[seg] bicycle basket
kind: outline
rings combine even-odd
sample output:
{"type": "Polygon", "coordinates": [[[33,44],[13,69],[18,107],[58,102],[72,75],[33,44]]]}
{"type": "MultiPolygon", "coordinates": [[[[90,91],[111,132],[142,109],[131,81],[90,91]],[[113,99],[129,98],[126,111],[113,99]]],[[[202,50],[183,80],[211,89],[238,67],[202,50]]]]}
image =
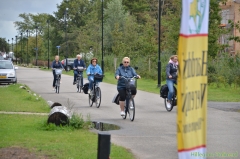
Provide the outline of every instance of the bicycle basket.
{"type": "Polygon", "coordinates": [[[55,72],[56,75],[61,75],[62,73],[62,69],[56,69],[55,72]]]}
{"type": "Polygon", "coordinates": [[[132,91],[133,90],[137,88],[137,80],[135,79],[130,79],[132,80],[128,80],[126,83],[126,88],[129,89],[129,87],[132,91]]]}
{"type": "Polygon", "coordinates": [[[96,74],[95,76],[94,74],[94,81],[98,82],[102,82],[103,78],[103,75],[96,74]]]}
{"type": "Polygon", "coordinates": [[[83,67],[77,67],[77,71],[82,71],[80,72],[84,71],[84,68],[83,67]]]}

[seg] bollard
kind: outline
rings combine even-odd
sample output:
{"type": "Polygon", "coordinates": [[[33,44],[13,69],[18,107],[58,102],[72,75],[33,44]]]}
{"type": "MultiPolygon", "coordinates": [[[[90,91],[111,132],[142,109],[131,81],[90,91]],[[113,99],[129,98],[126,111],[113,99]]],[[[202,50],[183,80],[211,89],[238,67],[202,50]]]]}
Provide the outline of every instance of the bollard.
{"type": "Polygon", "coordinates": [[[110,153],[110,149],[111,145],[110,138],[111,138],[110,134],[108,134],[98,133],[98,150],[97,159],[109,159],[110,153]]]}

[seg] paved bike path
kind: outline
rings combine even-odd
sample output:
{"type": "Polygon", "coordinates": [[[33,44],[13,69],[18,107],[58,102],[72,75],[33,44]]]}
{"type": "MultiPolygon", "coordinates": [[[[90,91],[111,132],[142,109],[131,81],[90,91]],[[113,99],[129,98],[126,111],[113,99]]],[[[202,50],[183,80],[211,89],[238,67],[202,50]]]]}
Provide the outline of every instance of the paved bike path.
{"type": "MultiPolygon", "coordinates": [[[[88,96],[85,94],[76,92],[76,86],[72,86],[73,76],[62,75],[62,81],[60,89],[60,94],[55,94],[52,90],[52,81],[53,77],[51,72],[30,68],[19,67],[18,74],[18,79],[19,83],[27,84],[33,91],[41,95],[44,99],[62,103],[62,104],[66,105],[68,98],[73,105],[75,111],[84,115],[85,117],[90,113],[91,120],[105,122],[118,125],[122,129],[105,132],[111,134],[111,141],[116,144],[126,147],[135,154],[136,158],[143,159],[156,159],[160,158],[169,159],[174,159],[178,158],[177,153],[176,122],[176,108],[175,106],[171,112],[167,112],[163,103],[163,99],[158,96],[160,95],[137,90],[137,96],[135,97],[136,109],[136,115],[133,123],[129,119],[123,120],[120,115],[120,109],[118,105],[112,103],[112,99],[117,91],[115,85],[105,83],[101,82],[100,86],[102,91],[102,102],[100,108],[93,107],[89,107],[88,102],[88,96]]],[[[208,105],[208,113],[207,148],[208,153],[227,152],[225,153],[238,152],[240,156],[240,138],[239,134],[240,130],[240,113],[236,112],[219,110],[213,107],[218,107],[219,103],[209,102],[208,105]]],[[[240,109],[240,103],[225,103],[225,107],[231,107],[231,104],[240,109]]],[[[85,78],[83,82],[87,82],[85,78]]]]}

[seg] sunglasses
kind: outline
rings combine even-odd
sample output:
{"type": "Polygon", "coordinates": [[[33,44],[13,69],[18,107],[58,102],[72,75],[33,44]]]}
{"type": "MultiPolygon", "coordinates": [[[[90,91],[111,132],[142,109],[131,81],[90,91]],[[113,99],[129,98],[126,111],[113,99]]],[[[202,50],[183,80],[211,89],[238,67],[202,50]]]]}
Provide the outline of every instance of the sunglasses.
{"type": "Polygon", "coordinates": [[[124,63],[130,63],[128,61],[124,61],[124,63]]]}
{"type": "Polygon", "coordinates": [[[93,61],[91,62],[95,62],[97,61],[93,61]]]}

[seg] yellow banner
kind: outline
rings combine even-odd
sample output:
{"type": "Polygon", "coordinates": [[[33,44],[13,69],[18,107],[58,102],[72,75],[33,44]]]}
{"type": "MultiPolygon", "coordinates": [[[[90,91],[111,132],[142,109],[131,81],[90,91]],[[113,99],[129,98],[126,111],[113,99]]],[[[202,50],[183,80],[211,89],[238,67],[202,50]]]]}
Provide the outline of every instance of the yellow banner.
{"type": "Polygon", "coordinates": [[[196,159],[201,158],[201,159],[206,158],[206,140],[207,116],[206,118],[207,110],[207,67],[208,45],[208,16],[209,0],[187,0],[182,2],[183,12],[182,14],[181,27],[178,50],[179,70],[177,92],[177,133],[178,151],[178,155],[180,159],[188,159],[192,158],[196,159]]]}

